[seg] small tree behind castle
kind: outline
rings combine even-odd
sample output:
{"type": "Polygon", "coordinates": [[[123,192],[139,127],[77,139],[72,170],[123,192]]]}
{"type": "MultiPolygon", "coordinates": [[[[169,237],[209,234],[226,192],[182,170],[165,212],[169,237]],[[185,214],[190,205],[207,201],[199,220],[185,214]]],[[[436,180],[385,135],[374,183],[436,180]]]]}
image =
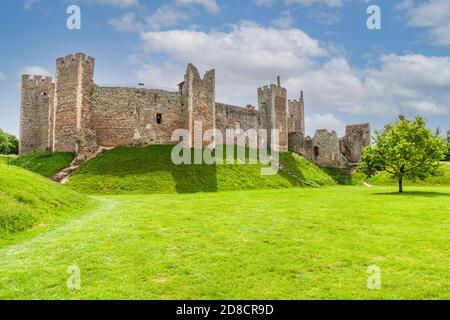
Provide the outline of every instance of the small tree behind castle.
{"type": "Polygon", "coordinates": [[[450,161],[450,130],[448,130],[447,133],[447,146],[448,148],[446,156],[446,161],[450,161]]]}
{"type": "Polygon", "coordinates": [[[444,160],[447,151],[447,147],[442,138],[433,134],[430,130],[426,128],[425,120],[417,115],[414,121],[408,120],[402,115],[397,122],[386,125],[384,129],[376,132],[374,145],[366,148],[363,153],[361,162],[360,169],[368,178],[380,172],[386,172],[399,181],[399,192],[403,193],[403,179],[409,179],[414,180],[418,179],[422,180],[428,177],[440,174],[440,161],[444,160]]]}

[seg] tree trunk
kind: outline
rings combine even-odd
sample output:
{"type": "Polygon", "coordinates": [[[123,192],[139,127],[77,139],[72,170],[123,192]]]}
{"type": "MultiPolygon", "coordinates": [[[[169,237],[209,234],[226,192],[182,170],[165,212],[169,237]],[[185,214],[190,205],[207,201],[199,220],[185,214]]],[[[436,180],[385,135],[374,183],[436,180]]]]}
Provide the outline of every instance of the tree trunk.
{"type": "Polygon", "coordinates": [[[403,177],[400,177],[399,180],[399,193],[403,193],[403,177]]]}

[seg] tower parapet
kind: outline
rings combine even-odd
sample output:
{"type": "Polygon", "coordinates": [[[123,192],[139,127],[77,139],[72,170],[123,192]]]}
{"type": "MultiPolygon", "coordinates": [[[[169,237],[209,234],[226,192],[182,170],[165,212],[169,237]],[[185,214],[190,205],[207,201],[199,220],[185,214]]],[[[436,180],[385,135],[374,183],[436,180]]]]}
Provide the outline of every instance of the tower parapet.
{"type": "Polygon", "coordinates": [[[299,100],[288,100],[288,127],[289,133],[298,132],[304,135],[305,131],[304,106],[303,91],[301,91],[299,100]]]}
{"type": "Polygon", "coordinates": [[[51,77],[46,77],[38,75],[32,76],[26,74],[22,75],[21,92],[20,134],[19,153],[23,154],[30,151],[37,150],[46,150],[51,147],[53,130],[50,119],[52,120],[54,103],[54,85],[51,77]]]}
{"type": "Polygon", "coordinates": [[[259,88],[258,89],[258,104],[261,115],[261,127],[268,129],[268,146],[272,146],[271,131],[278,128],[279,134],[279,151],[288,151],[288,143],[287,102],[287,90],[281,86],[280,79],[277,79],[278,85],[273,84],[259,88]]]}
{"type": "Polygon", "coordinates": [[[190,133],[190,139],[189,146],[199,148],[210,144],[210,142],[205,142],[200,145],[199,141],[203,141],[203,134],[205,131],[210,129],[215,130],[216,121],[215,98],[215,70],[211,70],[205,73],[203,79],[201,78],[197,68],[193,64],[189,64],[185,76],[185,80],[181,88],[182,94],[186,100],[188,113],[188,129],[190,133]],[[201,123],[202,127],[201,131],[195,130],[195,123],[201,123]],[[194,144],[198,141],[198,145],[194,144]]]}
{"type": "Polygon", "coordinates": [[[95,59],[88,57],[83,53],[79,53],[57,59],[56,64],[56,106],[54,123],[55,131],[53,150],[60,152],[78,152],[77,140],[84,130],[89,130],[91,126],[90,119],[90,113],[92,96],[94,84],[93,81],[93,75],[95,64],[95,59]]]}

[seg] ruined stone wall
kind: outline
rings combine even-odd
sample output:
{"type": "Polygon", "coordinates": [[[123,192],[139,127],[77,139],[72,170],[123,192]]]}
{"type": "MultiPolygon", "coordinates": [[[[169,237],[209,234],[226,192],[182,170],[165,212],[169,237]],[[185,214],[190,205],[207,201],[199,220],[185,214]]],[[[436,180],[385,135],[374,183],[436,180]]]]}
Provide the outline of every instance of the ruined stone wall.
{"type": "MultiPolygon", "coordinates": [[[[263,87],[258,89],[258,102],[260,113],[260,120],[261,128],[267,129],[270,131],[273,129],[279,129],[279,151],[288,151],[288,146],[287,105],[287,90],[279,85],[271,84],[273,85],[263,87]]],[[[268,145],[272,145],[271,136],[271,132],[268,132],[268,145]]]]}
{"type": "Polygon", "coordinates": [[[240,107],[221,103],[216,103],[216,129],[219,129],[225,138],[226,129],[234,129],[239,128],[243,131],[250,129],[259,129],[259,111],[249,107],[245,108],[240,107]]]}
{"type": "Polygon", "coordinates": [[[288,100],[288,133],[295,132],[300,132],[305,134],[305,130],[304,107],[303,92],[302,90],[299,100],[288,100]]]}
{"type": "Polygon", "coordinates": [[[340,141],[340,148],[341,152],[346,158],[350,165],[355,165],[360,161],[363,149],[367,146],[369,146],[371,141],[370,125],[367,123],[365,124],[360,124],[350,125],[346,127],[346,134],[340,141]]]}
{"type": "Polygon", "coordinates": [[[323,166],[332,167],[338,167],[342,168],[346,167],[346,160],[342,154],[340,150],[340,144],[339,139],[335,131],[330,132],[325,129],[317,130],[314,136],[310,142],[306,140],[305,151],[305,155],[308,159],[317,163],[323,166]]]}
{"type": "Polygon", "coordinates": [[[197,69],[193,64],[188,64],[184,82],[181,91],[187,105],[189,114],[189,119],[188,126],[191,133],[191,139],[190,146],[199,147],[204,147],[210,144],[212,142],[203,141],[203,135],[206,130],[215,130],[216,121],[215,118],[216,114],[215,107],[215,70],[211,70],[205,73],[205,74],[202,80],[197,69]],[[195,123],[201,124],[202,130],[197,132],[194,127],[195,123]],[[195,145],[195,142],[202,142],[201,144],[195,145]]]}
{"type": "Polygon", "coordinates": [[[93,88],[93,76],[95,60],[81,53],[74,55],[69,55],[64,58],[57,59],[56,68],[57,72],[56,89],[56,99],[54,135],[54,151],[63,152],[77,152],[77,138],[83,131],[83,129],[89,129],[90,125],[90,105],[91,95],[93,88]]]}
{"type": "Polygon", "coordinates": [[[21,104],[20,127],[20,154],[35,150],[48,150],[51,136],[50,131],[50,118],[52,114],[53,107],[54,87],[51,77],[34,76],[32,79],[29,75],[23,75],[21,87],[21,104]]]}
{"type": "Polygon", "coordinates": [[[171,137],[174,130],[188,127],[188,110],[183,98],[179,92],[172,92],[157,90],[130,88],[115,88],[95,86],[92,99],[92,109],[91,122],[93,130],[96,132],[98,144],[102,146],[135,145],[160,144],[172,144],[171,137]],[[157,123],[158,114],[161,115],[161,124],[157,123]]]}
{"type": "Polygon", "coordinates": [[[305,138],[303,133],[298,131],[294,132],[290,132],[288,136],[288,151],[297,153],[298,154],[305,155],[306,153],[304,145],[305,138]]]}

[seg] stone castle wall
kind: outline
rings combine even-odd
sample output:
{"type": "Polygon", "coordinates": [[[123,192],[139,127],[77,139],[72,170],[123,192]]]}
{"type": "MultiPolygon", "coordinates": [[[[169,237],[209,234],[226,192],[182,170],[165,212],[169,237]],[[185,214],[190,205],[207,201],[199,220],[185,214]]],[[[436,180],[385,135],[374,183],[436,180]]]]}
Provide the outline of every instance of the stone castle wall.
{"type": "Polygon", "coordinates": [[[304,107],[303,92],[302,90],[299,100],[288,100],[288,133],[295,132],[300,132],[305,135],[305,126],[304,107]]]}
{"type": "Polygon", "coordinates": [[[90,116],[91,101],[93,86],[93,73],[95,60],[80,53],[75,55],[71,55],[57,59],[56,102],[54,125],[54,143],[53,150],[60,152],[77,152],[77,138],[84,129],[91,129],[90,116]]]}
{"type": "Polygon", "coordinates": [[[271,133],[273,129],[278,129],[279,133],[279,151],[288,151],[288,127],[287,118],[288,116],[287,95],[286,89],[280,86],[279,80],[277,85],[273,84],[269,86],[265,86],[258,89],[258,104],[260,112],[260,122],[261,128],[268,129],[268,146],[272,145],[271,133]]]}
{"type": "Polygon", "coordinates": [[[215,130],[216,121],[215,100],[215,70],[211,70],[205,73],[203,80],[201,77],[195,65],[189,64],[186,71],[185,80],[182,85],[181,91],[188,107],[188,128],[191,133],[191,140],[189,146],[199,148],[209,145],[211,142],[203,141],[204,132],[207,130],[215,130]],[[196,123],[201,125],[201,130],[195,130],[194,126],[196,123]]]}
{"type": "Polygon", "coordinates": [[[190,147],[205,147],[212,142],[201,139],[207,129],[218,129],[224,137],[227,129],[238,129],[242,132],[252,129],[268,129],[268,146],[272,146],[271,133],[276,128],[279,132],[279,150],[296,152],[321,165],[336,167],[352,167],[359,161],[363,148],[370,144],[370,126],[366,124],[348,126],[344,137],[340,139],[334,131],[318,130],[313,138],[305,137],[305,123],[303,91],[298,100],[287,100],[287,90],[281,86],[279,77],[277,83],[257,89],[258,101],[258,109],[249,105],[245,108],[215,102],[215,70],[209,70],[202,78],[194,65],[189,64],[183,81],[179,86],[178,92],[138,88],[110,87],[102,87],[95,85],[93,80],[95,60],[81,53],[57,59],[56,66],[56,84],[50,78],[22,76],[22,96],[20,134],[20,153],[36,150],[50,150],[58,152],[68,151],[76,153],[80,159],[93,152],[100,146],[109,147],[125,145],[173,144],[172,133],[178,129],[186,129],[190,133],[186,145],[190,147]],[[197,123],[201,123],[201,130],[197,133],[194,127],[197,123]]]}
{"type": "Polygon", "coordinates": [[[249,106],[245,108],[240,107],[222,103],[216,103],[216,129],[220,130],[224,138],[227,129],[240,129],[241,131],[245,131],[251,129],[257,130],[260,126],[259,121],[260,113],[256,109],[249,106]]]}
{"type": "Polygon", "coordinates": [[[51,77],[49,77],[22,75],[22,82],[21,112],[20,119],[20,154],[35,150],[47,150],[50,146],[50,144],[53,139],[51,121],[53,117],[54,95],[54,85],[51,77]]]}
{"type": "Polygon", "coordinates": [[[159,90],[128,88],[112,88],[95,86],[92,101],[92,124],[97,134],[98,145],[109,147],[121,145],[172,144],[171,135],[174,130],[187,127],[188,111],[182,96],[179,92],[170,92],[159,90]],[[161,123],[158,123],[158,115],[160,115],[161,123]]]}

